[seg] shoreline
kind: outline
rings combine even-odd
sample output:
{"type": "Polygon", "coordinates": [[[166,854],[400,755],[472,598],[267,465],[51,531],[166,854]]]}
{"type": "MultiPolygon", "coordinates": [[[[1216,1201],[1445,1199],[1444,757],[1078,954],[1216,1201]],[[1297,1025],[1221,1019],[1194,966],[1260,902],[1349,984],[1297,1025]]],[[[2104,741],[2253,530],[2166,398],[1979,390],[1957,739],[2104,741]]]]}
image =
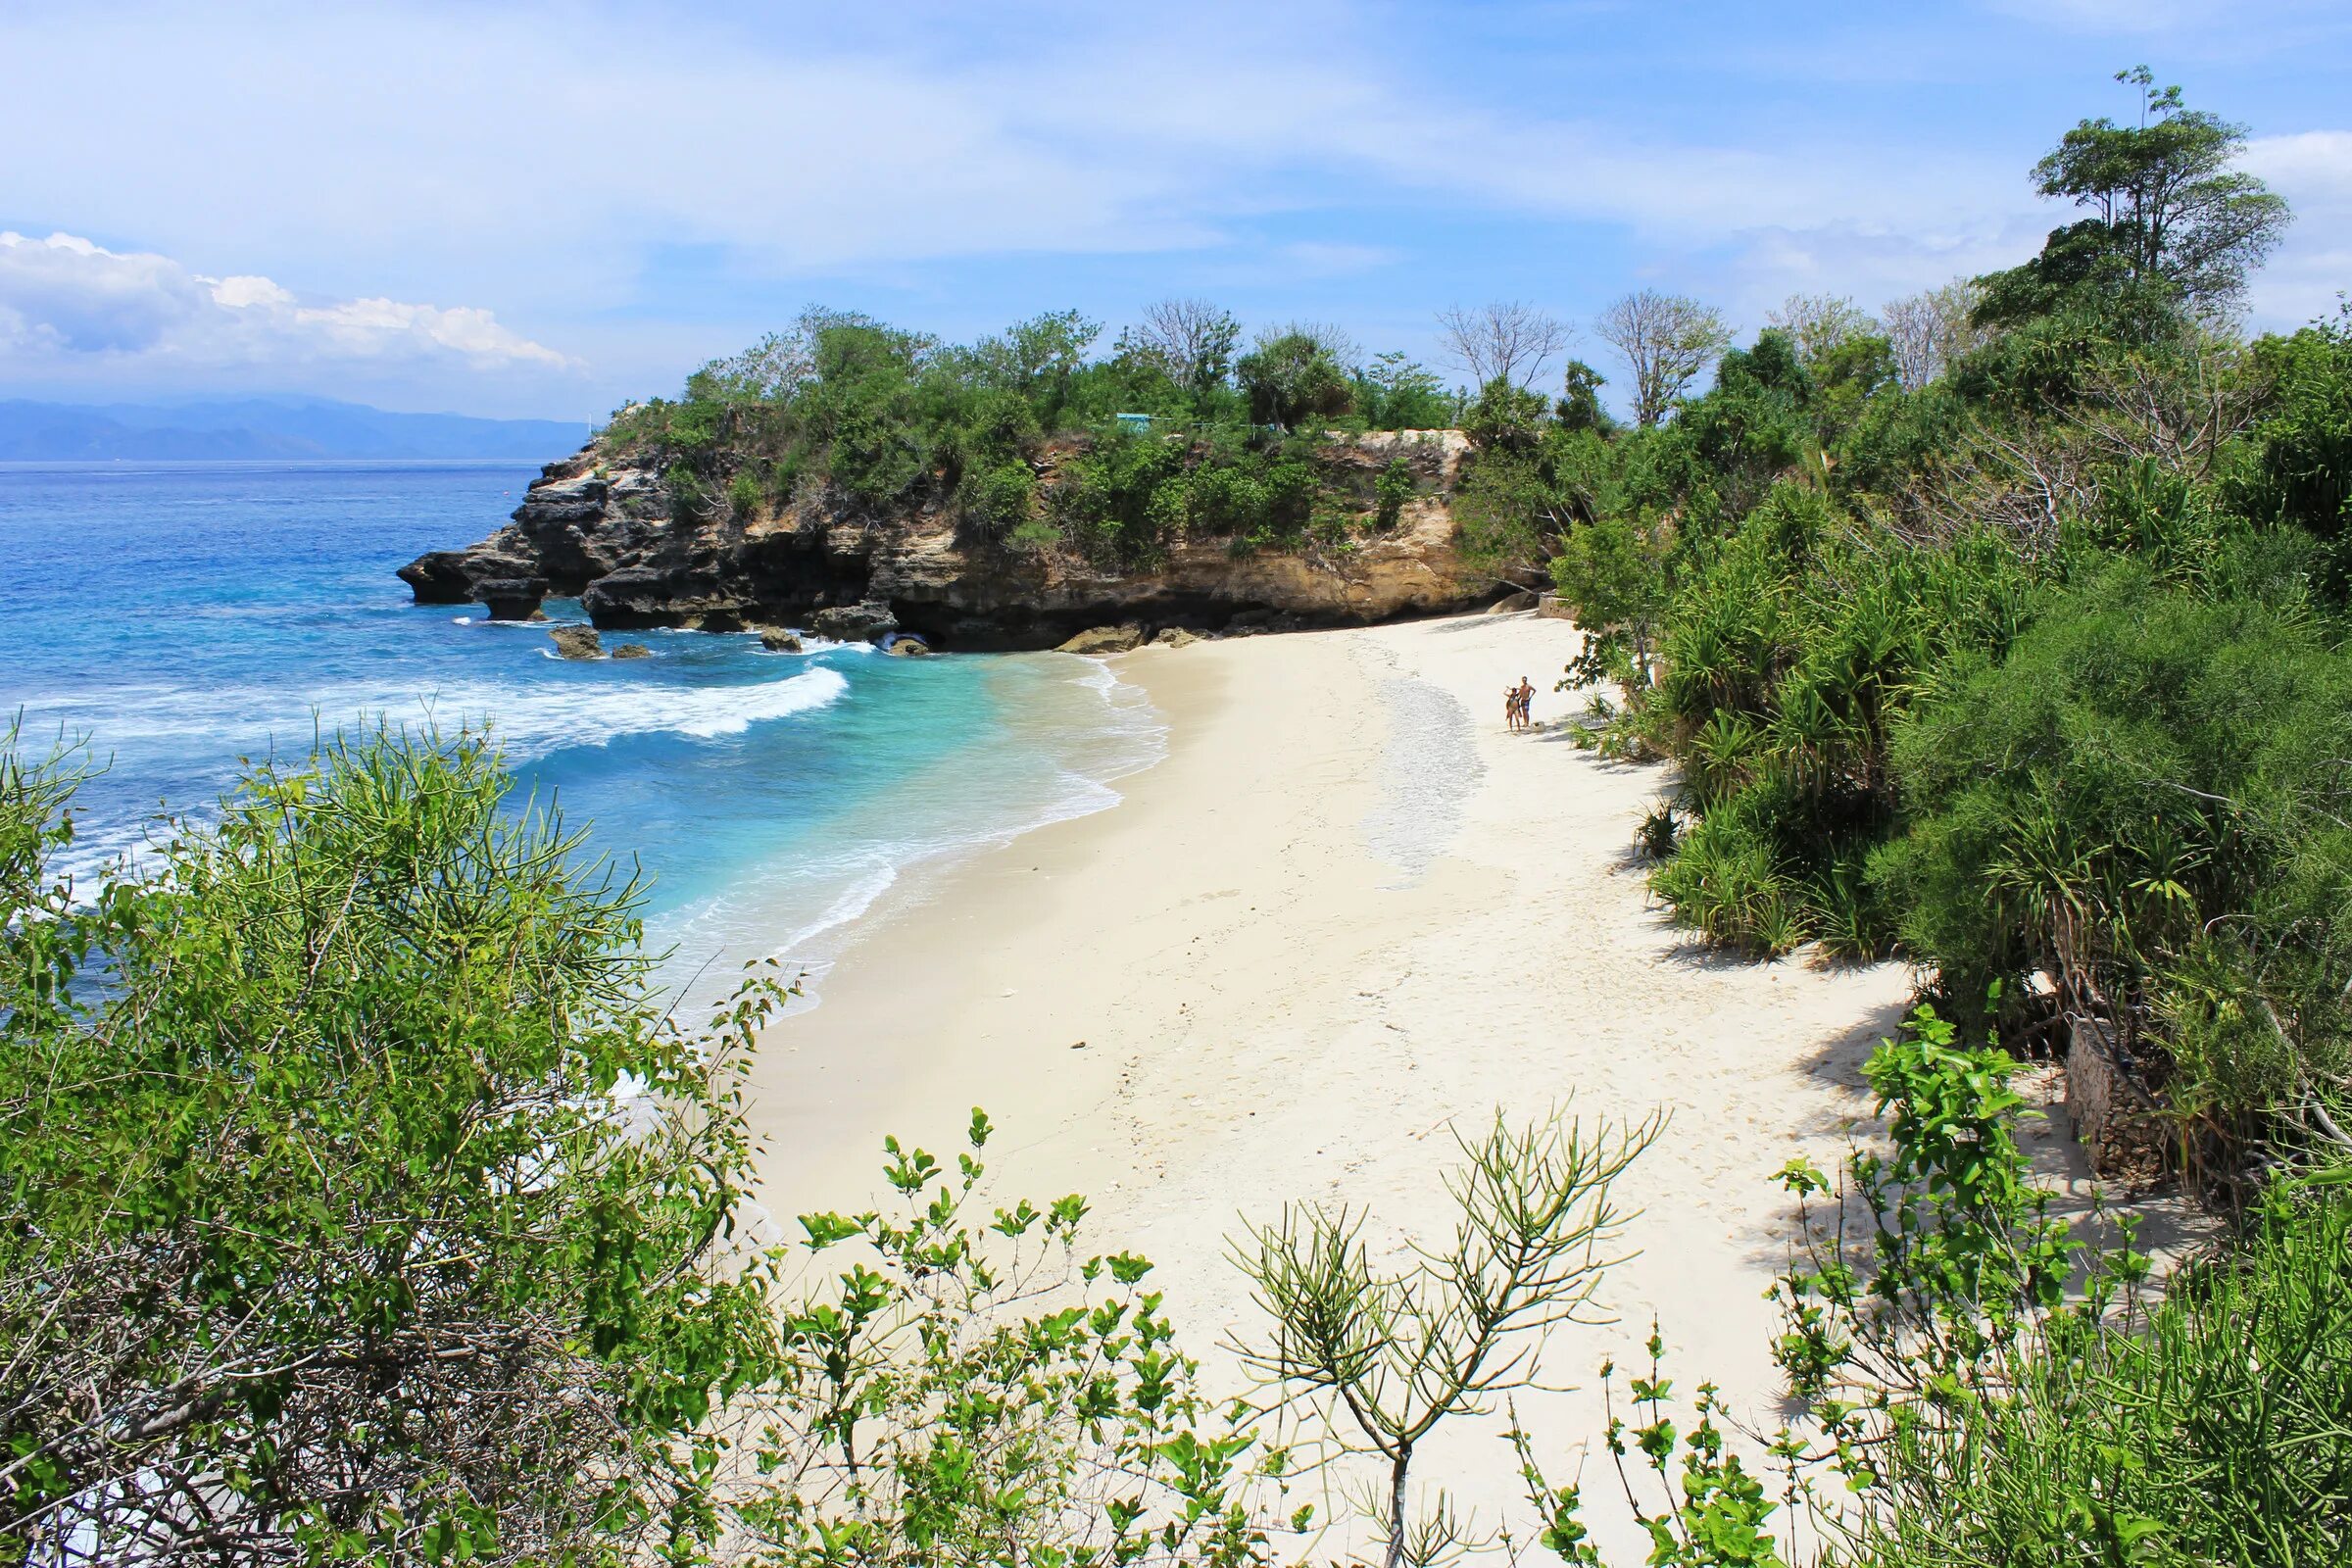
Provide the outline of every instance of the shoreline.
{"type": "MultiPolygon", "coordinates": [[[[1169,728],[1162,761],[1122,781],[1116,808],[1043,827],[955,867],[858,932],[826,975],[823,1005],[770,1026],[746,1081],[765,1204],[791,1236],[799,1212],[861,1207],[877,1195],[884,1135],[952,1156],[975,1104],[991,1114],[990,1203],[1083,1193],[1092,1204],[1081,1251],[1134,1250],[1152,1259],[1181,1342],[1220,1390],[1241,1391],[1222,1342],[1255,1321],[1224,1238],[1295,1199],[1370,1205],[1375,1259],[1446,1221],[1441,1178],[1456,1152],[1446,1128],[1567,1106],[1624,1122],[1665,1107],[1672,1124],[1619,1188],[1637,1217],[1601,1296],[1615,1326],[1560,1332],[1545,1353],[1549,1377],[1583,1389],[1522,1401],[1549,1468],[1565,1474],[1606,1427],[1592,1372],[1605,1355],[1627,1363],[1658,1318],[1682,1388],[1707,1378],[1760,1431],[1779,1419],[1766,1286],[1783,1259],[1792,1208],[1770,1175],[1794,1153],[1834,1161],[1869,1115],[1859,1064],[1902,1015],[1910,987],[1902,965],[1752,964],[1700,951],[1647,905],[1631,836],[1663,774],[1599,760],[1568,744],[1560,720],[1582,698],[1547,689],[1580,641],[1572,625],[1514,612],[1202,643],[1122,656],[1117,675],[1144,689],[1169,728]],[[1418,868],[1374,845],[1383,808],[1436,841],[1418,868]],[[1500,690],[1524,673],[1538,679],[1535,734],[1503,732],[1500,690]],[[1427,779],[1429,760],[1450,757],[1460,779],[1427,779]]],[[[1495,1416],[1442,1430],[1419,1470],[1494,1520],[1517,1495],[1495,1416]]],[[[1640,1545],[1613,1488],[1588,1487],[1599,1540],[1640,1545]]]]}

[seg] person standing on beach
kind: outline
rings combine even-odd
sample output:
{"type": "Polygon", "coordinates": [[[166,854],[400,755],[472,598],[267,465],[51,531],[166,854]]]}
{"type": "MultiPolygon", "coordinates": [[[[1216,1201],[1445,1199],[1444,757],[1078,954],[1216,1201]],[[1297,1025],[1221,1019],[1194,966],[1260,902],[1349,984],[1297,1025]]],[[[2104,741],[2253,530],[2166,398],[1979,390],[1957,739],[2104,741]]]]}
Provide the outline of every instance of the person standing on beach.
{"type": "Polygon", "coordinates": [[[1513,696],[1519,722],[1517,727],[1523,730],[1532,730],[1532,705],[1535,689],[1530,679],[1523,674],[1521,682],[1514,691],[1513,696]]]}
{"type": "Polygon", "coordinates": [[[1518,688],[1506,688],[1505,697],[1505,710],[1506,729],[1515,733],[1519,726],[1519,715],[1520,700],[1518,688]]]}

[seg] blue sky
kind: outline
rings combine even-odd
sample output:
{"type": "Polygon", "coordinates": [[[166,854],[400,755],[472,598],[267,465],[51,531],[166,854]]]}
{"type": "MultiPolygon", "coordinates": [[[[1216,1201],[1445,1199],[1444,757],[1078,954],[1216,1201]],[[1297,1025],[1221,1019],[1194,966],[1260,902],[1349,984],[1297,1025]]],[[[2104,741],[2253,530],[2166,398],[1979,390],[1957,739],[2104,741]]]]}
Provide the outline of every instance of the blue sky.
{"type": "Polygon", "coordinates": [[[2250,300],[2254,325],[2296,325],[2352,280],[2352,11],[2342,0],[1980,0],[1966,4],[1410,4],[672,6],[628,5],[94,6],[19,3],[0,8],[0,142],[14,149],[0,186],[0,396],[127,399],[227,390],[304,392],[467,413],[597,417],[821,301],[962,338],[1043,310],[1077,306],[1111,329],[1154,297],[1205,294],[1255,324],[1309,318],[1438,362],[1432,315],[1447,305],[1521,298],[1575,320],[1644,283],[1701,295],[1749,327],[1792,290],[1849,293],[1865,306],[2029,256],[2061,214],[2031,196],[2028,167],[2077,118],[2131,109],[2112,73],[2143,60],[2199,105],[2252,124],[2249,164],[2294,201],[2301,219],[2250,300]]]}

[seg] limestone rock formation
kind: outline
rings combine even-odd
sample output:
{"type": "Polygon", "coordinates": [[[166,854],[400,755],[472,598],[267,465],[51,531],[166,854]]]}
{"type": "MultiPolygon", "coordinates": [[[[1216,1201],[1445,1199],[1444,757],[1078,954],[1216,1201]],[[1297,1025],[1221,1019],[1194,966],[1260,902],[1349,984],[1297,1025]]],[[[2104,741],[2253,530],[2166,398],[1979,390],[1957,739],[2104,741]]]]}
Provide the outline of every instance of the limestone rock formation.
{"type": "MultiPolygon", "coordinates": [[[[941,486],[883,514],[824,486],[808,486],[779,511],[742,511],[672,491],[665,478],[673,454],[590,447],[546,468],[507,525],[468,550],[429,552],[400,570],[420,604],[465,604],[503,584],[492,612],[530,613],[540,597],[578,597],[593,624],[608,631],[666,627],[796,626],[841,640],[874,640],[898,629],[917,633],[935,650],[1050,649],[1088,629],[1126,624],[1278,629],[1351,624],[1474,608],[1494,598],[1493,579],[1462,562],[1449,504],[1469,443],[1458,431],[1336,435],[1316,457],[1332,495],[1369,497],[1378,474],[1399,458],[1413,469],[1420,491],[1391,526],[1357,532],[1343,549],[1316,542],[1240,553],[1225,538],[1179,538],[1147,567],[1104,567],[1066,548],[1025,549],[973,530],[941,486]]],[[[1040,457],[1039,489],[1050,496],[1072,443],[1064,442],[1040,457]]],[[[730,457],[720,454],[703,491],[720,494],[730,457]]]]}
{"type": "Polygon", "coordinates": [[[549,628],[549,634],[555,643],[560,657],[568,660],[594,660],[603,656],[600,635],[594,627],[579,625],[559,625],[549,628]]]}
{"type": "Polygon", "coordinates": [[[611,652],[610,657],[617,661],[650,658],[650,650],[646,645],[639,643],[624,643],[615,646],[611,652]]]}
{"type": "Polygon", "coordinates": [[[804,644],[798,633],[785,628],[768,628],[760,631],[761,646],[769,652],[798,654],[804,652],[804,644]]]}
{"type": "Polygon", "coordinates": [[[1162,628],[1152,639],[1152,645],[1173,648],[1180,648],[1201,640],[1199,634],[1183,627],[1170,626],[1162,628]]]}
{"type": "Polygon", "coordinates": [[[538,616],[549,586],[546,579],[538,577],[484,578],[473,585],[472,596],[484,604],[491,619],[513,621],[529,620],[538,616]]]}
{"type": "Polygon", "coordinates": [[[891,637],[885,645],[885,652],[894,657],[923,657],[929,655],[931,650],[923,639],[911,633],[900,633],[891,637]]]}
{"type": "Polygon", "coordinates": [[[1056,652],[1090,656],[1099,656],[1126,653],[1141,645],[1144,639],[1141,626],[1132,623],[1125,625],[1098,627],[1079,633],[1057,646],[1056,652]]]}
{"type": "Polygon", "coordinates": [[[809,618],[810,629],[818,635],[837,641],[848,642],[875,640],[899,628],[899,621],[887,604],[869,600],[853,605],[818,610],[809,618]]]}

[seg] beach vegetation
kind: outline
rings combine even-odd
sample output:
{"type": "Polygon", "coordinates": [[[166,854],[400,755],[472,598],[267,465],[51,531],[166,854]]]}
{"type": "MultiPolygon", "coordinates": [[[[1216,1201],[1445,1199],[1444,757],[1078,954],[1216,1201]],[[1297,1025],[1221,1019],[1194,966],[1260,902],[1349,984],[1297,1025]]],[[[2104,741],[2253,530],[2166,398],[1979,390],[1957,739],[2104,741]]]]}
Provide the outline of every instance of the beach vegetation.
{"type": "Polygon", "coordinates": [[[1232,315],[1197,299],[1154,303],[1102,354],[1100,324],[1074,312],[1046,313],[968,345],[947,344],[854,314],[810,308],[793,327],[694,372],[680,398],[631,404],[601,432],[606,448],[652,454],[662,465],[674,514],[698,521],[720,501],[739,518],[817,493],[874,511],[935,503],[949,508],[972,543],[1027,553],[1063,552],[1104,568],[1141,568],[1186,538],[1218,542],[1237,554],[1318,546],[1345,552],[1362,529],[1392,525],[1415,484],[1410,462],[1395,463],[1367,496],[1326,450],[1374,430],[1450,428],[1464,404],[1428,369],[1397,352],[1369,357],[1336,328],[1302,322],[1261,332],[1247,350],[1232,315]]]}
{"type": "Polygon", "coordinates": [[[2303,1158],[2352,1113],[2343,998],[2352,979],[2352,844],[2341,836],[2341,695],[2346,677],[2347,316],[2247,343],[2227,314],[2287,220],[2284,204],[2236,163],[2246,134],[2132,72],[2133,122],[2085,119],[2033,171],[2035,189],[2082,211],[2024,266],[1895,303],[1875,318],[1840,297],[1792,297],[1748,345],[1727,347],[1717,320],[1685,299],[1634,295],[1595,325],[1635,376],[1633,427],[1526,410],[1493,387],[1465,420],[1477,446],[1455,503],[1466,547],[1504,576],[1541,564],[1589,636],[1562,685],[1614,687],[1579,739],[1610,756],[1666,755],[1690,824],[1650,879],[1676,919],[1708,942],[1770,957],[1813,942],[1834,958],[1910,957],[1948,1015],[2028,1051],[2056,1049],[2062,1018],[2084,1019],[2178,1123],[2174,1161],[2229,1201],[2269,1157],[2303,1158]]]}
{"type": "MultiPolygon", "coordinates": [[[[1261,1316],[1233,1343],[1257,1391],[1220,1399],[1183,1349],[1142,1256],[1083,1247],[1085,1200],[991,1202],[979,1111],[953,1162],[886,1141],[880,1207],[802,1216],[789,1242],[751,1201],[737,1070],[783,992],[759,969],[699,1037],[678,1031],[648,983],[631,884],[607,877],[554,812],[516,801],[486,743],[375,733],[252,771],[207,822],[184,823],[150,864],[76,887],[52,868],[71,844],[77,759],[0,747],[0,1164],[9,1223],[0,1229],[0,1535],[24,1558],[393,1560],[1256,1565],[1314,1557],[1320,1519],[1290,1499],[1310,1471],[1372,1459],[1383,1480],[1359,1498],[1383,1568],[1500,1545],[1598,1565],[1580,1482],[1557,1485],[1509,1405],[1598,1312],[1604,1271],[1637,1237],[1615,1192],[1664,1121],[1495,1120],[1462,1139],[1450,1239],[1393,1246],[1354,1204],[1294,1203],[1233,1243],[1261,1316]],[[1533,1515],[1482,1528],[1414,1465],[1448,1422],[1498,1411],[1533,1515]]],[[[2352,1155],[2317,1137],[2246,1200],[2234,1245],[2158,1280],[2127,1220],[2077,1222],[2029,1169],[2014,1057],[1923,1006],[1866,1067],[1885,1130],[1830,1175],[1798,1159],[1781,1173],[1801,1209],[1775,1349],[1798,1409],[1757,1451],[1702,1382],[1687,1399],[1665,1375],[1663,1327],[1637,1376],[1604,1365],[1605,1447],[1659,1564],[1790,1562],[1800,1528],[1831,1563],[2337,1562],[2352,1532],[2352,1155]]],[[[2111,727],[2060,739],[2094,771],[2231,726],[2233,700],[2266,715],[2251,753],[2223,744],[2195,791],[2249,838],[2311,827],[2292,812],[2348,704],[2311,679],[2308,625],[2109,575],[2084,590],[2146,612],[2140,658],[2076,673],[2037,616],[2011,656],[2050,688],[1948,760],[1959,777],[2072,715],[2111,727]],[[2165,701],[2136,735],[2101,716],[2100,680],[2165,701]],[[2239,699],[2194,683],[2246,678],[2248,661],[2280,666],[2239,699]]],[[[2326,870],[2284,875],[2273,924],[2225,922],[2172,978],[2176,1052],[2269,1107],[2324,1074],[2300,1018],[2247,1015],[2248,969],[2293,972],[2326,870]]],[[[2120,815],[2133,854],[2079,901],[2121,900],[2156,941],[2212,877],[2185,824],[2120,815]],[[2158,875],[2157,829],[2185,845],[2158,875]]],[[[2007,823],[2008,797],[1953,814],[2007,823]]]]}
{"type": "Polygon", "coordinates": [[[699,1038],[674,1028],[646,985],[633,883],[611,879],[551,808],[506,809],[510,782],[483,742],[373,734],[250,770],[210,821],[182,821],[150,860],[74,885],[54,868],[71,844],[78,758],[0,748],[0,1544],[20,1561],[520,1561],[700,1549],[715,1523],[710,1417],[731,1394],[769,1375],[775,1342],[762,1266],[733,1231],[749,1156],[735,1085],[746,1044],[779,994],[758,974],[699,1038]]]}
{"type": "MultiPolygon", "coordinates": [[[[1603,1442],[1652,1550],[1645,1561],[1721,1568],[1797,1561],[1800,1538],[1820,1562],[1944,1568],[1992,1562],[2041,1568],[2089,1562],[2318,1564],[2338,1561],[2351,1539],[2352,1215],[2340,1163],[2268,1189],[2229,1250],[2188,1262],[2160,1283],[2130,1215],[2060,1213],[2052,1190],[2034,1180],[2018,1133],[2030,1112],[2012,1080],[2019,1063],[1995,1046],[1966,1046],[1953,1023],[1923,1007],[1867,1063],[1884,1141],[1851,1150],[1835,1177],[1798,1158],[1780,1174],[1801,1210],[1796,1249],[1774,1290],[1785,1325],[1775,1348],[1799,1413],[1762,1441],[1756,1472],[1734,1450],[1716,1390],[1702,1382],[1686,1401],[1662,1374],[1663,1333],[1652,1333],[1647,1373],[1627,1379],[1627,1416],[1616,1414],[1617,1367],[1601,1368],[1612,1410],[1603,1442]]],[[[1535,1542],[1566,1563],[1598,1568],[1582,1487],[1548,1482],[1534,1444],[1515,1424],[1511,1435],[1538,1525],[1535,1542]]]]}
{"type": "Polygon", "coordinates": [[[1077,1246],[1088,1208],[1081,1197],[991,1207],[984,1202],[989,1119],[976,1109],[954,1165],[890,1139],[883,1173],[892,1197],[885,1210],[801,1217],[801,1250],[836,1272],[784,1308],[777,1374],[745,1408],[743,1441],[755,1470],[735,1494],[735,1516],[766,1561],[807,1566],[961,1563],[1178,1564],[1224,1568],[1272,1561],[1271,1543],[1309,1527],[1311,1504],[1275,1517],[1289,1454],[1260,1441],[1243,1409],[1211,1403],[1150,1285],[1151,1262],[1130,1252],[1086,1256],[1077,1246]]]}
{"type": "Polygon", "coordinates": [[[1289,431],[1311,419],[1331,419],[1351,412],[1354,391],[1344,356],[1347,352],[1346,342],[1326,327],[1296,324],[1261,335],[1252,349],[1236,363],[1236,376],[1252,420],[1289,431]]]}
{"type": "Polygon", "coordinates": [[[1235,1349],[1280,1403],[1303,1406],[1339,1451],[1373,1455],[1386,1469],[1385,1486],[1362,1504],[1377,1528],[1385,1568],[1445,1560],[1466,1538],[1466,1525],[1442,1489],[1417,1512],[1410,1490],[1413,1460],[1424,1442],[1446,1420],[1493,1410],[1496,1400],[1538,1382],[1545,1333],[1557,1326],[1607,1321],[1593,1298],[1631,1216],[1611,1198],[1612,1186],[1664,1130],[1663,1113],[1630,1125],[1579,1121],[1562,1113],[1515,1127],[1500,1115],[1476,1139],[1456,1134],[1464,1159],[1446,1184],[1457,1217],[1450,1242],[1409,1245],[1400,1265],[1376,1264],[1365,1237],[1366,1212],[1344,1204],[1293,1203],[1235,1243],[1235,1254],[1265,1324],[1262,1336],[1238,1341],[1235,1349]]]}

